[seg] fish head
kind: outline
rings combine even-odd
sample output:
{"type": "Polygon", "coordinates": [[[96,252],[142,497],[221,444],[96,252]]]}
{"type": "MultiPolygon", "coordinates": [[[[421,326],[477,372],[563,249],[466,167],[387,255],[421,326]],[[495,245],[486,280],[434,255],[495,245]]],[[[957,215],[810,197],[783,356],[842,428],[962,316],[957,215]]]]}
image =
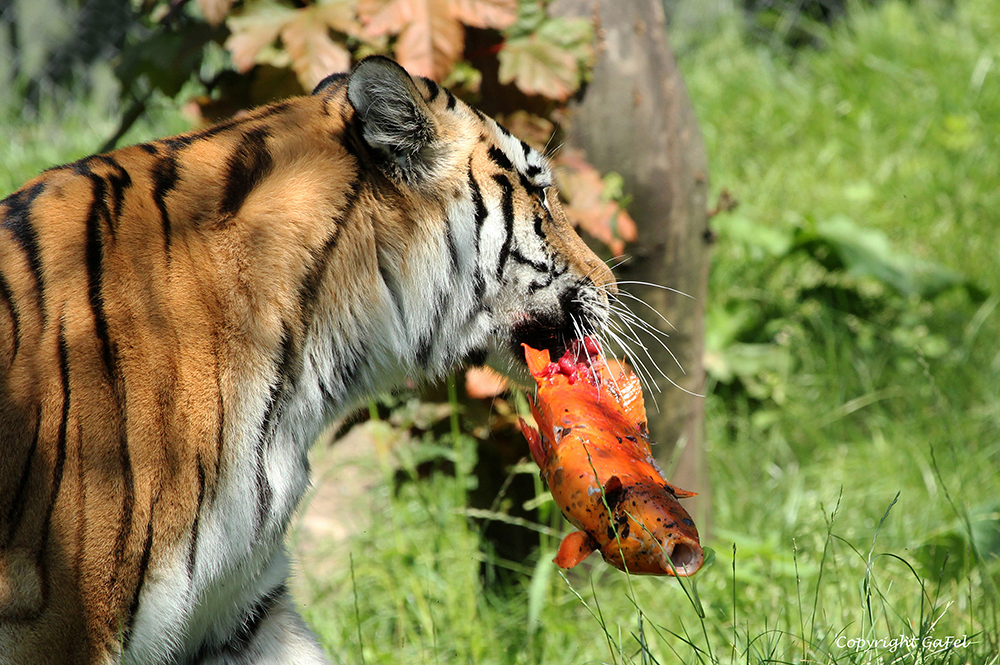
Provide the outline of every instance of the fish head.
{"type": "Polygon", "coordinates": [[[704,556],[697,530],[687,511],[678,503],[674,488],[667,484],[636,483],[616,488],[614,492],[605,494],[602,507],[609,514],[605,532],[592,534],[600,546],[600,550],[606,562],[624,571],[635,574],[686,576],[694,575],[702,567],[704,556]]]}

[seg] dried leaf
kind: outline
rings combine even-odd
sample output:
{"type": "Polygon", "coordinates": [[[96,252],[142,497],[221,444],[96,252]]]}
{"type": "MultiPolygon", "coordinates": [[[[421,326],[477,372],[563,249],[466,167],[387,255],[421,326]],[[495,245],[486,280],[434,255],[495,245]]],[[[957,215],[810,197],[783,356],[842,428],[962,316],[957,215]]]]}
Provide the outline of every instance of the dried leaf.
{"type": "Polygon", "coordinates": [[[273,43],[287,22],[294,19],[298,12],[290,8],[272,2],[256,3],[239,16],[232,16],[227,19],[227,25],[231,33],[225,44],[225,48],[230,51],[235,68],[241,73],[250,70],[257,62],[261,50],[273,43]]]}
{"type": "Polygon", "coordinates": [[[465,24],[473,27],[503,29],[513,24],[517,18],[518,4],[516,0],[451,0],[451,15],[458,20],[465,24]]]}
{"type": "Polygon", "coordinates": [[[556,173],[559,190],[567,200],[563,209],[570,221],[594,238],[608,246],[614,255],[619,256],[624,250],[625,242],[635,240],[637,233],[634,221],[615,201],[608,197],[605,191],[605,183],[597,169],[586,161],[582,151],[565,147],[556,159],[558,166],[556,173]]]}
{"type": "Polygon", "coordinates": [[[424,4],[424,0],[358,0],[357,11],[365,27],[366,32],[372,36],[380,36],[400,33],[410,23],[416,20],[420,6],[424,4]]]}
{"type": "Polygon", "coordinates": [[[234,0],[197,0],[198,5],[207,22],[213,26],[221,24],[225,19],[228,12],[234,3],[234,0]]]}
{"type": "Polygon", "coordinates": [[[487,367],[471,367],[466,370],[465,384],[466,392],[469,397],[480,399],[491,398],[502,394],[510,388],[507,379],[495,371],[487,367]]]}
{"type": "Polygon", "coordinates": [[[327,26],[336,31],[350,36],[361,37],[363,33],[363,29],[357,19],[356,0],[321,0],[314,9],[318,16],[327,26]]]}
{"type": "Polygon", "coordinates": [[[410,73],[429,77],[439,81],[448,75],[461,55],[464,45],[464,33],[462,22],[479,27],[504,27],[512,22],[516,15],[514,0],[360,0],[357,9],[369,37],[376,37],[391,34],[398,35],[395,52],[396,58],[410,73]]]}
{"type": "Polygon", "coordinates": [[[350,68],[351,60],[350,52],[342,45],[335,42],[330,36],[330,26],[323,11],[329,7],[316,6],[299,10],[295,18],[285,23],[280,33],[286,49],[292,60],[292,65],[304,89],[310,90],[331,73],[346,71],[350,68]]]}
{"type": "Polygon", "coordinates": [[[576,91],[582,80],[576,57],[573,53],[552,42],[541,39],[536,33],[507,41],[498,54],[499,64],[498,76],[501,83],[507,84],[512,82],[525,93],[540,95],[563,102],[576,91]]]}

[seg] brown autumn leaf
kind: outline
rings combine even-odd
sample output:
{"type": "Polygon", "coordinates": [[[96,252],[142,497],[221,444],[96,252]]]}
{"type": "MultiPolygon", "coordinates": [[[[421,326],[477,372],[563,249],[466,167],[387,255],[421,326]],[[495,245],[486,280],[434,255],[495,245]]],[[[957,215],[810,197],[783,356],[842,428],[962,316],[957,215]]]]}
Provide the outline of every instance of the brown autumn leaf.
{"type": "Polygon", "coordinates": [[[451,10],[454,17],[463,23],[473,27],[502,29],[508,27],[514,23],[517,17],[518,5],[517,0],[451,0],[451,10]]]}
{"type": "Polygon", "coordinates": [[[261,51],[275,41],[286,23],[294,19],[298,11],[273,2],[263,2],[255,5],[238,16],[230,16],[226,22],[231,34],[225,42],[225,47],[231,54],[235,68],[242,73],[249,71],[258,61],[261,51]]]}
{"type": "Polygon", "coordinates": [[[286,50],[292,61],[292,67],[304,89],[311,90],[329,74],[349,70],[351,62],[351,54],[345,46],[333,40],[330,35],[331,28],[346,33],[353,30],[352,18],[340,11],[346,3],[341,2],[337,4],[321,5],[300,9],[294,19],[285,23],[281,30],[280,34],[286,50]]]}
{"type": "Polygon", "coordinates": [[[208,23],[213,26],[221,24],[225,19],[228,12],[234,3],[234,0],[197,0],[197,4],[208,23]]]}
{"type": "Polygon", "coordinates": [[[637,233],[634,221],[620,206],[605,193],[605,183],[597,169],[587,162],[583,153],[580,149],[564,148],[554,160],[559,167],[555,170],[557,182],[560,191],[567,201],[563,208],[570,221],[607,246],[615,256],[620,256],[624,250],[625,242],[635,240],[637,233]]]}
{"type": "Polygon", "coordinates": [[[329,74],[350,69],[350,53],[345,46],[334,39],[331,32],[354,36],[361,35],[361,27],[355,17],[354,0],[325,0],[315,5],[299,9],[292,9],[272,1],[253,3],[240,16],[230,17],[227,23],[231,33],[225,45],[232,55],[234,64],[239,72],[245,72],[256,64],[263,63],[287,66],[288,62],[272,49],[267,53],[267,49],[280,36],[287,56],[303,88],[310,89],[329,74]]]}
{"type": "Polygon", "coordinates": [[[466,392],[469,397],[480,399],[492,398],[502,394],[509,389],[509,383],[505,377],[488,367],[471,367],[466,370],[465,379],[466,392]]]}
{"type": "Polygon", "coordinates": [[[449,73],[460,57],[464,46],[464,30],[461,23],[478,27],[504,28],[516,20],[517,0],[360,0],[356,8],[369,36],[398,35],[395,51],[396,60],[412,74],[424,76],[440,81],[449,73]]]}
{"type": "Polygon", "coordinates": [[[580,83],[580,75],[576,56],[570,51],[550,41],[541,38],[533,33],[528,35],[508,40],[498,54],[499,64],[498,76],[501,83],[513,83],[525,93],[543,96],[560,101],[565,101],[576,91],[580,83]]]}

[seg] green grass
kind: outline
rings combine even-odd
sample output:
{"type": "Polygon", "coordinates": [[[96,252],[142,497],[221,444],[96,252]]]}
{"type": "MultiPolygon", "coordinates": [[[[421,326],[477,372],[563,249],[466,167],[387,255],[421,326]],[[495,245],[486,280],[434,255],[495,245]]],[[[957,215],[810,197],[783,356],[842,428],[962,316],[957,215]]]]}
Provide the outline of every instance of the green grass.
{"type": "MultiPolygon", "coordinates": [[[[464,514],[470,461],[462,452],[456,477],[440,474],[396,487],[392,468],[408,468],[407,447],[379,455],[386,471],[357,511],[371,514],[371,526],[342,545],[315,545],[331,566],[300,571],[298,601],[336,663],[398,663],[996,663],[1000,645],[1000,342],[1000,0],[972,0],[953,4],[886,2],[876,9],[854,7],[849,20],[821,33],[824,48],[783,53],[744,37],[734,19],[724,17],[698,35],[677,35],[681,63],[709,151],[713,190],[729,189],[741,203],[737,211],[712,220],[718,235],[711,278],[710,334],[732,343],[723,331],[740,315],[759,322],[760,330],[740,329],[776,361],[757,365],[751,386],[717,385],[706,400],[708,452],[713,484],[713,563],[691,581],[626,576],[593,559],[564,575],[549,563],[559,539],[546,534],[538,558],[519,565],[519,582],[502,589],[482,584],[479,534],[464,514]],[[982,301],[954,291],[932,300],[898,296],[869,278],[851,284],[878,307],[869,312],[843,311],[802,295],[802,286],[827,279],[809,259],[784,255],[783,239],[798,229],[840,218],[885,234],[895,250],[961,273],[987,292],[982,301]],[[971,644],[942,651],[923,641],[968,635],[971,644]],[[869,651],[851,648],[859,638],[883,641],[869,651]]],[[[115,127],[109,120],[91,121],[93,106],[67,101],[68,108],[24,123],[8,108],[0,157],[0,191],[7,192],[42,168],[92,152],[115,127]]],[[[182,129],[178,119],[143,129],[131,141],[182,129]]],[[[566,524],[547,517],[544,522],[565,533],[566,524]]]]}
{"type": "MultiPolygon", "coordinates": [[[[18,188],[27,180],[48,168],[96,153],[109,137],[117,131],[120,114],[117,104],[95,99],[96,96],[77,96],[64,90],[55,93],[54,98],[45,100],[37,111],[22,108],[15,94],[0,98],[0,124],[3,128],[0,143],[0,199],[18,188]]],[[[150,112],[133,126],[118,145],[125,146],[162,136],[190,130],[190,123],[170,100],[154,100],[150,106],[150,112]]]]}

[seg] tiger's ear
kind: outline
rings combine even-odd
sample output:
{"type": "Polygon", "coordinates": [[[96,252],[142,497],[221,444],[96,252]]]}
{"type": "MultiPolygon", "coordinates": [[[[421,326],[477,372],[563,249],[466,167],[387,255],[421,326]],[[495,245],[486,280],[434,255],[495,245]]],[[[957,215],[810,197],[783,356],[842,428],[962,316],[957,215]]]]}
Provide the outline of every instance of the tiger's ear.
{"type": "Polygon", "coordinates": [[[389,170],[411,184],[428,175],[433,165],[433,143],[436,134],[434,122],[427,105],[408,73],[394,61],[381,56],[371,56],[361,61],[350,76],[347,95],[361,125],[363,139],[377,153],[386,158],[389,170]]]}

